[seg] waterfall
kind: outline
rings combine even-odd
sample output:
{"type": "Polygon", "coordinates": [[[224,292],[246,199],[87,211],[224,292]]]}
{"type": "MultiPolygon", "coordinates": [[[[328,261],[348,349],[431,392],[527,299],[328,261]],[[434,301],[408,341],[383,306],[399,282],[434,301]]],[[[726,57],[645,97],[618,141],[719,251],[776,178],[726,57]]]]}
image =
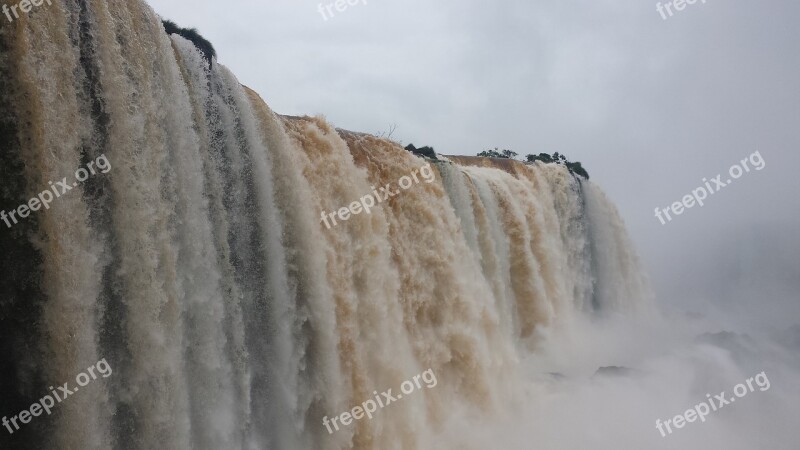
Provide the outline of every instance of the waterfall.
{"type": "Polygon", "coordinates": [[[632,313],[649,306],[648,287],[618,212],[597,186],[560,166],[464,157],[418,158],[389,140],[335,128],[323,118],[279,116],[220,63],[209,64],[191,41],[165,32],[156,13],[142,1],[56,0],[0,27],[0,210],[11,211],[104,155],[111,165],[107,173],[94,173],[48,205],[9,225],[0,221],[1,268],[0,297],[1,414],[12,417],[103,358],[114,374],[92,383],[12,433],[0,427],[0,442],[19,448],[98,449],[330,449],[427,448],[456,406],[474,414],[491,414],[514,397],[522,375],[517,369],[521,358],[549,344],[545,331],[573,318],[632,313]],[[331,434],[322,423],[429,369],[439,382],[331,434]],[[370,210],[325,226],[325,213],[340,211],[368,195],[381,199],[370,210]],[[398,190],[398,179],[415,180],[398,190]],[[396,192],[383,198],[387,184],[396,192]],[[430,179],[419,170],[428,164],[430,179]]]}

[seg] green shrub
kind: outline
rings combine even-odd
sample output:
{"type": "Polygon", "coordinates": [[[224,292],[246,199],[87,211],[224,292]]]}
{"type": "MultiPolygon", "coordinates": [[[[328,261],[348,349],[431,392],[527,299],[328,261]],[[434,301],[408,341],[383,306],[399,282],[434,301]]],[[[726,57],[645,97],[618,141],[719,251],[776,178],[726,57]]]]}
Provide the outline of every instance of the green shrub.
{"type": "Polygon", "coordinates": [[[588,173],[582,166],[581,162],[571,162],[562,154],[555,152],[552,156],[546,153],[541,153],[537,155],[530,154],[526,155],[526,162],[532,163],[539,161],[546,164],[556,163],[555,164],[565,165],[572,174],[578,175],[588,180],[590,178],[588,173]]]}
{"type": "Polygon", "coordinates": [[[506,149],[501,150],[496,147],[494,149],[486,150],[481,152],[476,156],[481,157],[497,158],[510,159],[515,159],[518,154],[510,150],[506,149]]]}

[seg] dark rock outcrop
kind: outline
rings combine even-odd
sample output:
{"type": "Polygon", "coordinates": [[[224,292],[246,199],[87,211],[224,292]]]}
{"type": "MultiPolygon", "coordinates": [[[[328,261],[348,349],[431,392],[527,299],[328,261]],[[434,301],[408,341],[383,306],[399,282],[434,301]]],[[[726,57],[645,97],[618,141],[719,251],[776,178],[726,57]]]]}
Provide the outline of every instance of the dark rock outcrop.
{"type": "Polygon", "coordinates": [[[192,42],[198,49],[209,63],[209,67],[213,66],[213,61],[216,57],[216,52],[212,44],[208,40],[201,36],[196,28],[181,28],[173,22],[168,20],[162,20],[163,25],[167,34],[177,34],[192,42]]]}
{"type": "Polygon", "coordinates": [[[429,158],[434,160],[438,160],[435,152],[433,148],[429,146],[422,147],[417,149],[413,144],[410,144],[404,148],[409,151],[418,156],[429,158]]]}

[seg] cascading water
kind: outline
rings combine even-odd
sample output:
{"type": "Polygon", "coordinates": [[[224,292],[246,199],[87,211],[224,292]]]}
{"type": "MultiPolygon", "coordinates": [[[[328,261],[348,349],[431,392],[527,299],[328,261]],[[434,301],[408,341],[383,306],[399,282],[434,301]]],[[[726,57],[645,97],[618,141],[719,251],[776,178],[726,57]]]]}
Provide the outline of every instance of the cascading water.
{"type": "Polygon", "coordinates": [[[113,369],[113,376],[92,384],[12,434],[0,429],[0,440],[13,448],[255,449],[426,448],[455,404],[486,415],[513,397],[519,382],[516,367],[521,357],[547,343],[542,331],[574,316],[633,311],[647,302],[647,287],[616,210],[594,184],[575,177],[562,167],[453,156],[432,164],[436,180],[420,182],[361,214],[328,228],[320,220],[320,213],[338,210],[427,164],[390,141],[336,129],[322,119],[277,116],[221,64],[210,66],[190,41],[166,34],[157,15],[142,1],[60,0],[0,28],[0,208],[10,211],[103,154],[113,167],[107,174],[97,174],[13,227],[0,222],[3,278],[0,287],[1,414],[13,415],[104,357],[113,369]],[[331,435],[322,425],[323,417],[336,415],[428,368],[437,374],[438,384],[331,435]]]}

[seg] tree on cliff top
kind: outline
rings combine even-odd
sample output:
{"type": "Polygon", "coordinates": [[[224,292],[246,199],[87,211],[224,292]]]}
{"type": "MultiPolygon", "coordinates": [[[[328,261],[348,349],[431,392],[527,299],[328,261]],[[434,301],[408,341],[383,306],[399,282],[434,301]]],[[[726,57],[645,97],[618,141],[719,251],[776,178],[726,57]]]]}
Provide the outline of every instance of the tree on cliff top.
{"type": "Polygon", "coordinates": [[[554,163],[566,166],[571,173],[581,176],[588,180],[590,178],[588,173],[582,166],[581,162],[570,162],[565,155],[555,152],[552,156],[546,153],[541,153],[537,155],[530,154],[526,155],[526,161],[530,163],[538,161],[546,164],[550,164],[554,163]]]}
{"type": "Polygon", "coordinates": [[[476,156],[481,157],[500,158],[507,159],[514,159],[518,155],[517,153],[507,149],[500,150],[499,148],[495,147],[494,149],[486,150],[481,152],[476,156]]]}

